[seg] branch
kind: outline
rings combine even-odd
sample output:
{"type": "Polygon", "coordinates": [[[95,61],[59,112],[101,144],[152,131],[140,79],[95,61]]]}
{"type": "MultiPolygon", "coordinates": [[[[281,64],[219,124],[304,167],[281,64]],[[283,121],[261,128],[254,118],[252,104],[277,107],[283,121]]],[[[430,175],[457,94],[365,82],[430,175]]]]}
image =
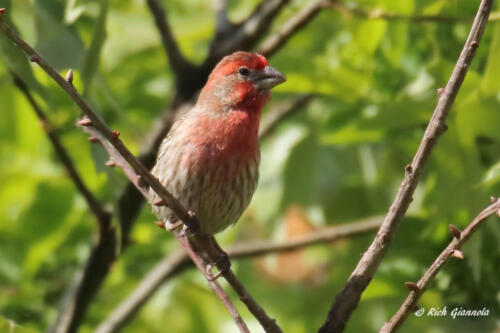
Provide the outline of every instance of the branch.
{"type": "Polygon", "coordinates": [[[215,34],[218,35],[224,34],[229,31],[234,27],[234,24],[229,20],[227,10],[227,0],[212,0],[212,6],[215,13],[216,21],[216,30],[215,34]]]}
{"type": "Polygon", "coordinates": [[[445,122],[453,103],[470,65],[488,20],[488,17],[493,0],[482,0],[475,19],[466,42],[448,82],[446,86],[442,91],[435,109],[423,137],[417,152],[411,164],[405,167],[405,175],[403,181],[383,223],[371,245],[364,254],[349,278],[342,291],[337,295],[324,324],[320,329],[319,333],[334,332],[342,332],[347,322],[358,303],[362,293],[369,284],[388,248],[399,223],[404,216],[410,204],[421,173],[439,137],[447,128],[445,122]]]}
{"type": "MultiPolygon", "coordinates": [[[[203,234],[199,234],[199,223],[196,217],[192,212],[188,212],[171,193],[166,190],[162,185],[157,178],[152,175],[135,157],[119,138],[119,132],[110,130],[107,126],[96,114],[78,92],[72,84],[61,77],[53,67],[49,64],[28,44],[0,19],[0,30],[4,32],[9,39],[22,49],[29,56],[31,61],[36,62],[51,77],[55,80],[58,84],[74,101],[88,118],[84,118],[80,123],[83,126],[92,127],[104,137],[119,153],[128,163],[137,175],[134,175],[135,179],[140,176],[143,181],[150,186],[159,197],[175,214],[192,233],[191,237],[196,243],[203,247],[203,251],[207,253],[211,261],[218,262],[221,254],[213,237],[208,238],[208,243],[203,234]],[[210,242],[214,247],[208,246],[210,242]]],[[[265,312],[248,293],[237,279],[229,267],[220,266],[219,269],[224,277],[237,293],[250,311],[255,316],[259,322],[267,332],[282,332],[273,319],[269,318],[265,312]]],[[[229,312],[233,315],[233,309],[228,307],[229,312]]],[[[221,298],[221,299],[227,307],[227,301],[221,298]]],[[[178,237],[178,238],[182,245],[182,237],[178,237]]]]}
{"type": "MultiPolygon", "coordinates": [[[[146,168],[151,169],[155,162],[158,148],[170,129],[177,115],[181,114],[191,107],[192,103],[187,103],[177,106],[173,106],[163,113],[161,117],[156,120],[140,148],[138,159],[146,168]]],[[[143,196],[136,190],[136,186],[129,182],[118,199],[118,213],[121,229],[121,243],[123,247],[127,246],[129,242],[129,234],[144,202],[143,196]]]]}
{"type": "Polygon", "coordinates": [[[306,26],[309,22],[317,16],[323,8],[324,8],[334,0],[316,0],[310,2],[300,11],[282,25],[277,32],[266,38],[257,51],[267,57],[271,56],[287,43],[289,39],[300,30],[306,26]]]}
{"type": "Polygon", "coordinates": [[[259,137],[261,140],[267,138],[281,122],[294,114],[294,113],[307,106],[314,96],[313,94],[306,94],[296,98],[295,100],[284,103],[268,111],[266,115],[261,122],[259,133],[259,137]]]}
{"type": "Polygon", "coordinates": [[[99,230],[98,240],[93,246],[91,254],[82,271],[78,272],[67,291],[60,306],[56,323],[53,327],[53,332],[75,332],[85,313],[91,300],[101,285],[102,279],[108,273],[110,265],[115,260],[116,236],[114,229],[111,225],[111,215],[102,206],[86,186],[76,168],[69,154],[62,144],[50,121],[34,98],[23,81],[11,72],[15,84],[27,99],[38,118],[57,155],[77,189],[81,193],[94,216],[98,224],[99,230]]]}
{"type": "Polygon", "coordinates": [[[480,214],[475,217],[465,230],[461,232],[451,224],[450,229],[454,238],[427,270],[421,278],[416,284],[408,282],[407,285],[410,285],[412,290],[404,302],[388,323],[387,321],[379,332],[382,333],[389,333],[396,332],[408,316],[416,307],[419,299],[444,265],[450,258],[455,257],[461,259],[463,256],[460,249],[463,245],[471,236],[486,220],[489,217],[496,214],[500,217],[500,199],[493,199],[493,204],[484,209],[480,214]]]}
{"type": "Polygon", "coordinates": [[[179,87],[189,87],[191,81],[188,76],[194,72],[195,72],[195,66],[186,59],[180,50],[171,30],[164,7],[158,0],[147,0],[148,6],[155,21],[156,26],[161,36],[162,43],[164,48],[171,68],[175,75],[176,82],[179,87]]]}
{"type": "MultiPolygon", "coordinates": [[[[332,242],[338,240],[352,237],[376,230],[382,224],[383,218],[381,215],[364,220],[326,227],[308,234],[302,237],[284,242],[278,243],[266,241],[253,241],[233,246],[227,251],[229,257],[235,259],[260,256],[272,253],[278,253],[290,251],[314,245],[332,242]]],[[[116,332],[123,327],[126,322],[130,320],[149,299],[164,282],[187,269],[193,267],[186,254],[181,252],[177,252],[169,255],[148,273],[135,290],[123,301],[118,306],[96,329],[96,333],[109,333],[116,332]]]]}
{"type": "Polygon", "coordinates": [[[204,63],[203,67],[207,68],[211,68],[224,56],[237,50],[250,50],[257,42],[269,29],[273,21],[283,8],[288,4],[290,0],[262,0],[252,13],[242,22],[231,27],[232,31],[228,31],[215,36],[210,48],[209,55],[204,63]]]}
{"type": "MultiPolygon", "coordinates": [[[[358,6],[353,6],[347,5],[341,1],[335,0],[331,2],[331,7],[346,15],[361,17],[361,18],[377,20],[378,19],[398,21],[408,21],[414,23],[447,23],[468,22],[473,21],[474,17],[464,16],[431,15],[411,15],[386,12],[380,9],[368,10],[362,8],[358,6]]],[[[500,21],[500,12],[490,14],[489,21],[500,21]]]]}

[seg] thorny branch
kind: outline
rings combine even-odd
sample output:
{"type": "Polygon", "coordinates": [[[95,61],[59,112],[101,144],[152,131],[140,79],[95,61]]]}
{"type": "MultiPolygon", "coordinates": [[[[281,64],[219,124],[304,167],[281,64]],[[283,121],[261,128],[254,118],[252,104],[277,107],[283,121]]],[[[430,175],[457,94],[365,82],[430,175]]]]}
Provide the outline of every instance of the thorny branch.
{"type": "MultiPolygon", "coordinates": [[[[77,104],[87,117],[80,121],[80,125],[91,127],[101,134],[119,153],[130,165],[137,175],[136,178],[141,175],[141,179],[153,189],[160,198],[192,232],[192,237],[203,249],[208,255],[211,260],[216,263],[221,253],[214,247],[209,245],[205,238],[197,232],[199,223],[196,217],[193,213],[187,211],[161,184],[135,157],[119,138],[119,132],[110,130],[104,122],[99,118],[88,104],[81,96],[72,84],[59,75],[55,69],[46,61],[26,42],[0,19],[0,30],[4,32],[7,37],[18,46],[27,54],[31,61],[37,63],[73,100],[77,104]]],[[[250,295],[236,278],[230,268],[226,267],[219,267],[223,276],[234,289],[241,299],[267,332],[282,332],[273,319],[269,318],[265,312],[250,295]]],[[[216,245],[214,238],[208,240],[216,245]]],[[[227,308],[233,315],[233,309],[227,308]]],[[[222,300],[227,307],[228,305],[226,301],[222,300]]],[[[222,298],[223,294],[216,293],[222,298]]]]}
{"type": "MultiPolygon", "coordinates": [[[[306,235],[300,238],[278,243],[266,241],[251,241],[233,246],[228,249],[227,253],[231,259],[253,257],[295,250],[306,247],[352,237],[370,232],[378,229],[383,221],[383,216],[377,216],[368,219],[322,228],[306,235]]],[[[159,287],[169,279],[181,273],[192,266],[186,254],[182,252],[178,252],[169,255],[150,271],[139,284],[137,288],[122,302],[118,306],[96,329],[96,333],[108,333],[117,332],[127,321],[131,320],[137,312],[149,299],[159,287]]]]}
{"type": "Polygon", "coordinates": [[[467,39],[446,87],[442,90],[437,104],[412,163],[405,167],[405,175],[403,181],[383,223],[372,243],[363,256],[352,273],[342,291],[337,295],[324,324],[320,329],[320,333],[337,333],[343,331],[348,320],[356,307],[363,292],[370,282],[389,247],[393,235],[399,223],[404,216],[410,204],[421,173],[439,137],[447,128],[445,122],[453,103],[470,65],[487,23],[493,0],[482,0],[467,39]]]}
{"type": "Polygon", "coordinates": [[[500,199],[492,198],[493,203],[476,216],[466,228],[461,232],[454,226],[450,224],[450,229],[452,233],[453,239],[432,264],[417,283],[407,282],[406,284],[411,290],[409,295],[390,321],[385,323],[379,332],[382,333],[391,333],[396,332],[406,319],[410,313],[416,309],[418,300],[425,291],[441,269],[448,260],[453,257],[462,259],[463,255],[460,250],[463,245],[482,224],[491,216],[497,214],[500,218],[500,199]]]}

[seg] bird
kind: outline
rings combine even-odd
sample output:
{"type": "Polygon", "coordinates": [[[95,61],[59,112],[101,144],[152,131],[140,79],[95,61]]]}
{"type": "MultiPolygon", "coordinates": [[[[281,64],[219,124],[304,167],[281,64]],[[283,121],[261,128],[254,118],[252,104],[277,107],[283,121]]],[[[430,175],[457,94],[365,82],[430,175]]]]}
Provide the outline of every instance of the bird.
{"type": "MultiPolygon", "coordinates": [[[[258,133],[261,114],[263,108],[270,98],[270,89],[286,81],[286,77],[278,70],[270,66],[267,59],[260,54],[238,51],[223,58],[212,70],[193,107],[175,121],[171,129],[160,145],[156,163],[151,172],[186,210],[195,214],[199,223],[199,232],[208,235],[213,235],[236,223],[250,202],[258,183],[260,155],[258,133]]],[[[181,225],[179,219],[169,207],[164,205],[153,205],[161,199],[154,191],[150,190],[149,198],[153,211],[168,230],[175,229],[181,225]]]]}

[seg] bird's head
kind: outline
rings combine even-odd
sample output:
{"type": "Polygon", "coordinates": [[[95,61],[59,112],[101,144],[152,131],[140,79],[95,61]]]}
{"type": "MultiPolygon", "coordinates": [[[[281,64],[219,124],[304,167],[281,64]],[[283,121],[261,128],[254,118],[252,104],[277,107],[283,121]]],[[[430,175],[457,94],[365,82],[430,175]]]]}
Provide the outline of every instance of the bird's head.
{"type": "Polygon", "coordinates": [[[258,54],[239,51],[223,58],[216,66],[210,75],[206,84],[202,90],[199,99],[199,103],[218,106],[223,110],[239,109],[260,111],[269,98],[270,89],[286,81],[285,76],[280,72],[274,68],[269,66],[267,59],[263,56],[258,54]]]}

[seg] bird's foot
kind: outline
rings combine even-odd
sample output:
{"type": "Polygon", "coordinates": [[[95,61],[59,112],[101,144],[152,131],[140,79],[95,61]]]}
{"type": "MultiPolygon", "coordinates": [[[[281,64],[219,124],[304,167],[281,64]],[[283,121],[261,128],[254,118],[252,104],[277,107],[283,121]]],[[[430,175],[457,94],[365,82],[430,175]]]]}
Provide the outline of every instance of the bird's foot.
{"type": "Polygon", "coordinates": [[[207,264],[207,271],[209,275],[209,279],[212,281],[216,280],[225,273],[229,271],[231,266],[231,263],[228,256],[224,251],[220,250],[219,249],[217,256],[214,263],[212,264],[207,264]],[[218,271],[215,275],[211,272],[214,267],[217,267],[218,271]]]}

